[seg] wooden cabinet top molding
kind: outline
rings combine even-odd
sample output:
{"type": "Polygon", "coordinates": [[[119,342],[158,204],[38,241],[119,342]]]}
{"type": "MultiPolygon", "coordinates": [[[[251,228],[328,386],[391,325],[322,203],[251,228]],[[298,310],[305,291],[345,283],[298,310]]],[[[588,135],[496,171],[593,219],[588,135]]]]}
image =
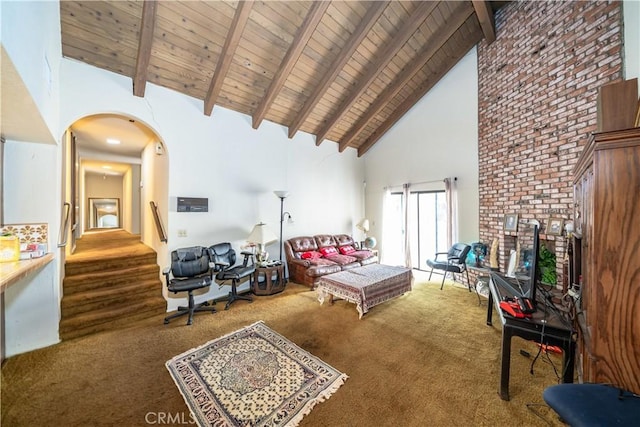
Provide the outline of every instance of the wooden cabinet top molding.
{"type": "Polygon", "coordinates": [[[589,166],[592,163],[594,152],[601,150],[630,147],[636,146],[640,145],[640,127],[628,129],[608,132],[592,133],[579,158],[573,170],[574,181],[580,177],[589,166]]]}

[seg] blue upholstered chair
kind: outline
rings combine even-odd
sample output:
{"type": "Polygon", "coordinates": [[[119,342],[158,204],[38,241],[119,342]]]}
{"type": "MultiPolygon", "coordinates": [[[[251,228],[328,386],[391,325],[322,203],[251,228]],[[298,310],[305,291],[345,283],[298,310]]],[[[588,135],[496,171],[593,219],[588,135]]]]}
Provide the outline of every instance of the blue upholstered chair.
{"type": "Polygon", "coordinates": [[[600,426],[640,426],[640,395],[635,394],[613,386],[602,384],[578,384],[564,383],[547,387],[543,392],[543,397],[545,401],[559,416],[564,422],[573,427],[600,426]]]}

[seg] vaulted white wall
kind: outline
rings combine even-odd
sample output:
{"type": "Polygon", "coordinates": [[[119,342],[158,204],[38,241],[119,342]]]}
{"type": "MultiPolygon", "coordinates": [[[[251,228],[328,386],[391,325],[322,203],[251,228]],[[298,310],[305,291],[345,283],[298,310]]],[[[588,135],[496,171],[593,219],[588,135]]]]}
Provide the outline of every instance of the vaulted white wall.
{"type": "Polygon", "coordinates": [[[382,236],[382,200],[385,187],[400,191],[403,183],[411,183],[413,189],[444,189],[443,179],[447,177],[457,177],[459,201],[459,240],[463,242],[477,241],[479,233],[478,213],[479,209],[478,181],[477,110],[477,54],[474,48],[425,96],[403,117],[364,155],[366,167],[366,215],[372,222],[371,236],[382,236]]]}
{"type": "MultiPolygon", "coordinates": [[[[293,139],[288,139],[286,128],[266,121],[256,130],[251,128],[251,117],[216,106],[211,117],[203,115],[203,102],[148,83],[144,99],[132,96],[131,79],[74,61],[63,59],[61,84],[62,102],[61,119],[64,127],[85,116],[104,112],[126,114],[144,123],[156,132],[164,147],[162,155],[143,153],[143,160],[158,162],[162,157],[169,167],[142,168],[143,209],[149,214],[148,201],[153,200],[158,204],[167,228],[168,244],[161,244],[148,233],[154,233],[153,224],[145,220],[143,240],[158,250],[160,266],[167,266],[169,252],[176,248],[197,245],[205,246],[228,241],[238,250],[247,243],[246,238],[255,224],[264,221],[278,234],[280,223],[280,202],[272,191],[286,189],[292,194],[285,201],[285,208],[296,221],[292,224],[285,223],[283,238],[320,233],[354,233],[355,224],[363,214],[361,182],[364,178],[364,160],[357,157],[355,150],[351,149],[339,154],[336,144],[328,141],[316,147],[313,136],[301,132],[293,139]],[[208,198],[210,211],[204,213],[178,213],[176,207],[176,197],[208,198]],[[167,191],[159,191],[154,180],[167,179],[167,191]],[[186,231],[186,237],[179,237],[179,232],[186,231]]],[[[200,300],[225,295],[229,288],[213,286],[200,300]]],[[[267,248],[273,259],[279,256],[279,244],[275,242],[267,248]]],[[[169,295],[169,309],[185,302],[181,294],[178,299],[169,295]]]]}

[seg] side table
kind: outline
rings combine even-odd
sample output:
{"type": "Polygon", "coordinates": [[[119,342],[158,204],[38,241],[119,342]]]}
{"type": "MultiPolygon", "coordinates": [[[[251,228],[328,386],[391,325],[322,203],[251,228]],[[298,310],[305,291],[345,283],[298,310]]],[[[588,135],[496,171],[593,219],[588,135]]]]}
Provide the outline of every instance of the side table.
{"type": "Polygon", "coordinates": [[[286,282],[284,272],[284,264],[269,266],[256,266],[254,276],[252,291],[254,294],[259,296],[275,294],[281,292],[285,289],[286,282]]]}

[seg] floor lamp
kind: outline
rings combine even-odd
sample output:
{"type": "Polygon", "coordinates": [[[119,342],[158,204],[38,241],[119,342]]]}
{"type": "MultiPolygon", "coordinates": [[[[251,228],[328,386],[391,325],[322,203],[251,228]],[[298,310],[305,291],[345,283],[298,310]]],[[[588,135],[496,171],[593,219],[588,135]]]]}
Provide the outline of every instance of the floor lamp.
{"type": "Polygon", "coordinates": [[[274,193],[280,200],[281,204],[280,215],[280,247],[279,260],[282,261],[283,243],[283,225],[285,217],[285,214],[289,215],[289,218],[292,218],[288,212],[284,212],[284,199],[289,195],[288,191],[274,191],[274,193]]]}

